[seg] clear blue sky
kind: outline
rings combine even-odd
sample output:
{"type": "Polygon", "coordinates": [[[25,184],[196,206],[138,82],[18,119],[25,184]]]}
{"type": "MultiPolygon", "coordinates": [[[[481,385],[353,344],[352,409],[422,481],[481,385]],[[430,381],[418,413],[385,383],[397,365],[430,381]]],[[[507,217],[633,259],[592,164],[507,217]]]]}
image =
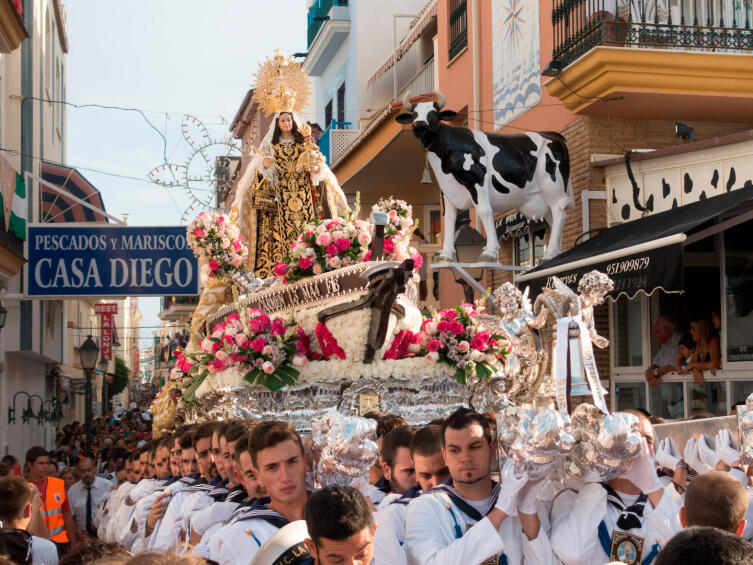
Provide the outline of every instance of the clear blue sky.
{"type": "MultiPolygon", "coordinates": [[[[65,2],[70,50],[67,57],[66,101],[76,104],[99,104],[141,109],[166,138],[168,162],[183,163],[191,150],[183,140],[180,126],[183,113],[195,115],[205,123],[212,138],[224,138],[261,61],[278,46],[289,53],[306,51],[306,0],[212,0],[140,0],[132,2],[115,2],[99,0],[70,0],[65,2]]],[[[79,109],[68,106],[67,111],[67,164],[145,179],[149,171],[163,162],[163,139],[138,113],[104,109],[79,109]]],[[[189,200],[180,188],[169,189],[138,180],[124,179],[83,169],[82,173],[101,190],[107,212],[119,217],[129,213],[129,225],[179,225],[189,200]]],[[[158,326],[159,299],[140,299],[144,326],[158,326]]],[[[152,329],[142,329],[141,337],[150,337],[152,329]]]]}

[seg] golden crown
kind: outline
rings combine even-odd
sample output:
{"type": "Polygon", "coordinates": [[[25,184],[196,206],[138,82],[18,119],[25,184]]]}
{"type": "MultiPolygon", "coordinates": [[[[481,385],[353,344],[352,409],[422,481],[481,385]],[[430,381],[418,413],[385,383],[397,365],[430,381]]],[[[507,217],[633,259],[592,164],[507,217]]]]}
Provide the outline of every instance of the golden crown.
{"type": "Polygon", "coordinates": [[[310,86],[309,79],[299,63],[294,63],[283,51],[278,48],[272,57],[268,57],[260,66],[255,76],[254,98],[267,115],[283,112],[300,111],[306,106],[310,92],[310,86]]]}

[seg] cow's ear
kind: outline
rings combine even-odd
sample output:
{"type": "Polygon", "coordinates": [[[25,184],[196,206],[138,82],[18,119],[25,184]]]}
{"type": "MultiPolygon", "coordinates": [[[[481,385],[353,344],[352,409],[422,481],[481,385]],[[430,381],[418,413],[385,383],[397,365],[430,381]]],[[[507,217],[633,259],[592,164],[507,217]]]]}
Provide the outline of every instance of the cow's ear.
{"type": "Polygon", "coordinates": [[[414,118],[413,114],[411,113],[402,113],[398,115],[397,115],[395,119],[398,123],[405,124],[409,124],[413,122],[414,118]]]}
{"type": "Polygon", "coordinates": [[[439,113],[439,115],[440,119],[444,121],[451,121],[456,118],[457,114],[457,112],[450,110],[444,110],[439,113]]]}

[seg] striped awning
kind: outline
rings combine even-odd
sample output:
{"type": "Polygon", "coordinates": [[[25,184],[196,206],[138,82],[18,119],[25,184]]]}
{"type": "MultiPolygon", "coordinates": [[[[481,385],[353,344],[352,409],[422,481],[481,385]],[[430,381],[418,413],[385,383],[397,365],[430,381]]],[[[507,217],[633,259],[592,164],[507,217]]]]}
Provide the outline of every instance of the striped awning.
{"type": "Polygon", "coordinates": [[[59,187],[65,192],[103,211],[101,212],[94,211],[62,193],[58,192],[47,186],[42,185],[42,223],[99,222],[108,222],[102,197],[98,189],[87,180],[77,169],[53,163],[41,161],[41,179],[59,187]]]}
{"type": "MultiPolygon", "coordinates": [[[[400,60],[414,43],[436,18],[437,14],[437,0],[430,0],[424,7],[419,15],[411,22],[408,34],[400,41],[397,51],[397,59],[400,60]]],[[[394,65],[394,52],[387,59],[367,81],[367,87],[371,87],[380,78],[394,65]]]]}

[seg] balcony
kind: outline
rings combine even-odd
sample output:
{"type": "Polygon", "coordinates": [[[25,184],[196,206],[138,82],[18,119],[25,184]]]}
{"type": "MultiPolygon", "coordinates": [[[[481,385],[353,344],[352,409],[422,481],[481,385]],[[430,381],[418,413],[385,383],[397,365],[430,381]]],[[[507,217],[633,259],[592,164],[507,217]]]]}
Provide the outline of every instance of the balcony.
{"type": "Polygon", "coordinates": [[[319,145],[321,153],[325,156],[328,165],[337,161],[342,154],[359,134],[358,130],[351,129],[352,122],[341,122],[333,120],[330,124],[330,126],[322,135],[319,139],[319,145]]]}
{"type": "Polygon", "coordinates": [[[186,319],[191,316],[199,302],[199,296],[166,296],[161,298],[161,310],[158,316],[161,320],[174,321],[186,319]]]}
{"type": "Polygon", "coordinates": [[[552,14],[553,30],[553,60],[546,74],[553,76],[545,85],[550,94],[558,98],[573,112],[594,116],[642,119],[679,119],[713,121],[748,121],[753,116],[753,4],[737,0],[720,0],[712,2],[697,2],[692,0],[578,0],[555,0],[552,14]]]}
{"type": "Polygon", "coordinates": [[[401,100],[406,92],[410,92],[411,96],[416,96],[422,94],[429,93],[435,90],[435,65],[434,58],[431,58],[420,70],[399,89],[397,100],[401,100]]]}
{"type": "Polygon", "coordinates": [[[320,76],[345,39],[350,30],[350,15],[348,5],[348,0],[315,0],[308,13],[308,54],[303,64],[303,69],[311,76],[320,76]]]}

